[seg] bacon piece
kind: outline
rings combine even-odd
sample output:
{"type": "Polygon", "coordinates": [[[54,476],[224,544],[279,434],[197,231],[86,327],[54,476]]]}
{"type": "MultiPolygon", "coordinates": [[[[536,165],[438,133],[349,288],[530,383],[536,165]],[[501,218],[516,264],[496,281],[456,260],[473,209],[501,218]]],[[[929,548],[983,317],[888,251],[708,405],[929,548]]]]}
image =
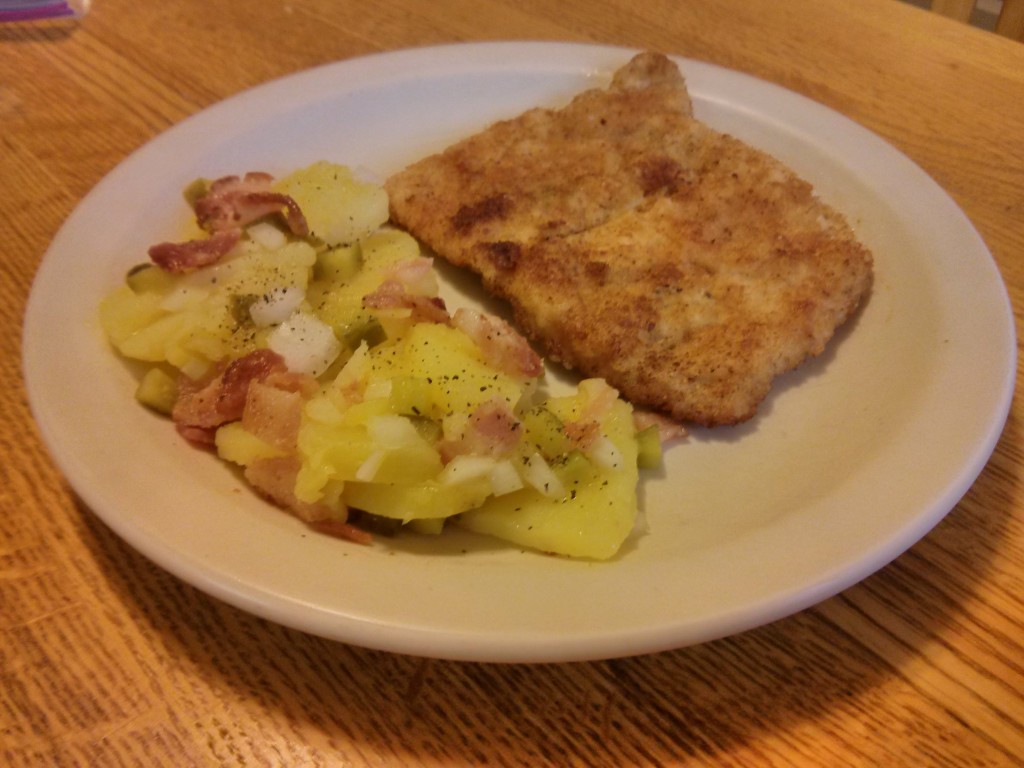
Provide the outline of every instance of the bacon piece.
{"type": "Polygon", "coordinates": [[[566,422],[564,426],[567,435],[574,446],[585,452],[589,450],[601,436],[601,422],[611,409],[618,398],[618,391],[600,379],[591,379],[580,384],[582,389],[585,385],[589,399],[586,406],[579,415],[578,419],[566,422]]]}
{"type": "Polygon", "coordinates": [[[179,432],[188,437],[184,430],[195,429],[215,429],[221,422],[216,410],[216,399],[220,384],[220,372],[204,379],[194,380],[183,374],[179,377],[177,398],[172,409],[171,416],[179,432]]]}
{"type": "Polygon", "coordinates": [[[194,201],[193,207],[199,227],[211,233],[210,237],[178,243],[168,242],[157,244],[148,250],[152,261],[165,270],[176,273],[186,272],[217,263],[232,249],[241,237],[243,228],[254,221],[272,214],[282,214],[289,229],[297,236],[306,237],[309,233],[308,224],[296,201],[291,196],[271,191],[272,175],[260,172],[249,172],[244,177],[226,176],[211,183],[206,193],[194,201]]]}
{"type": "Polygon", "coordinates": [[[268,375],[264,381],[267,385],[286,392],[293,392],[301,394],[304,399],[308,399],[319,391],[320,386],[315,377],[309,374],[289,371],[280,371],[275,369],[268,375]]]}
{"type": "Polygon", "coordinates": [[[216,232],[209,237],[180,243],[166,242],[152,246],[148,252],[150,259],[159,267],[169,272],[182,273],[215,264],[234,248],[241,236],[241,229],[233,229],[216,232]]]}
{"type": "Polygon", "coordinates": [[[414,322],[430,322],[446,324],[450,319],[444,301],[439,297],[426,296],[409,293],[403,283],[396,279],[385,280],[374,292],[363,296],[362,307],[369,309],[410,309],[412,313],[410,319],[414,322]]]}
{"type": "Polygon", "coordinates": [[[508,453],[518,445],[522,432],[522,426],[506,402],[496,398],[477,407],[470,416],[460,438],[441,441],[437,447],[445,464],[457,455],[470,454],[489,456],[500,456],[508,453]]]}
{"type": "Polygon", "coordinates": [[[197,446],[207,446],[212,447],[215,443],[216,427],[209,428],[192,426],[181,423],[175,423],[176,431],[189,442],[197,446]]]}
{"type": "Polygon", "coordinates": [[[366,545],[371,544],[373,540],[372,534],[341,520],[332,518],[330,519],[318,520],[310,523],[310,527],[318,532],[366,545]]]}
{"type": "Polygon", "coordinates": [[[649,411],[635,409],[633,414],[634,424],[637,431],[641,431],[651,426],[657,426],[659,433],[659,439],[662,444],[678,439],[682,439],[688,435],[688,431],[684,425],[661,414],[649,411]]]}
{"type": "Polygon", "coordinates": [[[587,452],[601,435],[600,422],[591,419],[568,422],[564,423],[564,430],[570,441],[575,447],[584,452],[587,452]]]}
{"type": "Polygon", "coordinates": [[[197,199],[193,205],[198,224],[207,231],[214,232],[241,228],[258,219],[271,214],[282,213],[291,232],[303,238],[309,234],[308,225],[296,201],[289,196],[271,191],[272,175],[260,172],[249,172],[244,177],[226,176],[212,182],[206,194],[197,199]]]}
{"type": "Polygon", "coordinates": [[[242,426],[249,432],[269,444],[286,451],[295,451],[304,403],[320,389],[316,379],[309,375],[274,370],[261,380],[252,380],[248,386],[244,408],[241,417],[242,426]]]}
{"type": "Polygon", "coordinates": [[[282,372],[287,370],[284,360],[279,354],[268,349],[258,349],[241,358],[232,361],[224,371],[222,379],[223,386],[217,401],[218,410],[230,421],[240,418],[243,412],[250,382],[263,380],[273,373],[282,372]]]}
{"type": "Polygon", "coordinates": [[[303,502],[296,497],[294,491],[296,478],[302,463],[296,454],[256,460],[246,467],[244,473],[245,478],[259,493],[272,502],[289,511],[307,523],[313,523],[329,519],[336,514],[324,504],[303,502]]]}
{"type": "Polygon", "coordinates": [[[490,365],[512,376],[533,378],[539,376],[543,370],[543,364],[541,359],[522,336],[506,322],[499,318],[466,308],[459,308],[452,318],[452,325],[466,333],[482,351],[485,359],[490,365]]]}
{"type": "Polygon", "coordinates": [[[282,373],[287,370],[282,357],[269,349],[260,349],[232,362],[209,378],[196,383],[183,376],[180,383],[178,398],[172,410],[172,418],[180,434],[193,442],[204,444],[212,443],[212,432],[223,424],[240,419],[243,413],[250,382],[266,379],[271,373],[282,373]]]}
{"type": "Polygon", "coordinates": [[[426,257],[419,257],[399,262],[391,271],[387,277],[395,280],[402,284],[409,293],[433,296],[437,291],[437,283],[436,276],[433,270],[433,259],[426,257]]]}
{"type": "Polygon", "coordinates": [[[246,430],[270,445],[282,450],[291,452],[296,449],[304,401],[300,393],[283,390],[259,381],[249,383],[244,411],[241,417],[241,424],[246,430]]]}

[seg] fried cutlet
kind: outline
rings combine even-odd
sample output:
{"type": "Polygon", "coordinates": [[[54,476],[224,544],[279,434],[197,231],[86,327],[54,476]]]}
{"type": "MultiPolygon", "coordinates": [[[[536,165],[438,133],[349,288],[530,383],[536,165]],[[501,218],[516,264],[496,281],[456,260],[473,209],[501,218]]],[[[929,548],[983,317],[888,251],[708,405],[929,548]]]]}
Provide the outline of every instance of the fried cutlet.
{"type": "Polygon", "coordinates": [[[811,186],[776,159],[694,119],[684,80],[676,65],[660,54],[643,52],[614,74],[610,87],[585,91],[560,110],[537,108],[499,123],[403,170],[387,181],[392,219],[445,259],[478,272],[486,289],[510,302],[518,326],[550,357],[588,376],[604,378],[631,401],[684,421],[710,426],[734,424],[752,417],[776,377],[820,352],[870,289],[872,260],[842,216],[816,198],[811,186]]]}

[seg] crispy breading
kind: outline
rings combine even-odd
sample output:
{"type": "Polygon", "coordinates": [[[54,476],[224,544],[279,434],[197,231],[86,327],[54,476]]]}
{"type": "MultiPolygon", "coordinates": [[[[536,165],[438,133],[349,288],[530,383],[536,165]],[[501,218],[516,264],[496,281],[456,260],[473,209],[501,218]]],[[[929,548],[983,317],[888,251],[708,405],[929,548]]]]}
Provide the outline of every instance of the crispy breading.
{"type": "Polygon", "coordinates": [[[387,181],[393,219],[442,257],[480,273],[485,288],[509,301],[519,327],[551,357],[589,376],[603,377],[631,401],[704,426],[734,424],[752,417],[775,377],[819,353],[871,288],[872,259],[841,215],[817,199],[811,186],[774,158],[694,119],[683,76],[669,58],[644,52],[616,72],[609,88],[584,91],[562,110],[536,109],[497,124],[405,169],[387,181]]]}

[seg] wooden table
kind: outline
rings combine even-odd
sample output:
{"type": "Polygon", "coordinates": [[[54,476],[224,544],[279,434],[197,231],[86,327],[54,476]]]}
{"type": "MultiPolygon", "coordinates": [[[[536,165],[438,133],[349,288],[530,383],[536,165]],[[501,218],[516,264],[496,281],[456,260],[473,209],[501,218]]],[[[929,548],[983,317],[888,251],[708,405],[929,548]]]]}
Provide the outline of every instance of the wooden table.
{"type": "Polygon", "coordinates": [[[950,192],[975,223],[998,262],[1016,308],[1024,306],[1024,46],[889,0],[598,0],[433,0],[242,2],[238,0],[98,0],[84,21],[0,27],[0,273],[0,372],[0,644],[0,763],[7,765],[587,765],[714,764],[733,765],[1012,765],[1024,755],[1024,517],[1021,405],[1016,401],[994,457],[964,499],[932,533],[887,568],[840,595],[783,621],[701,646],[625,660],[557,665],[495,665],[422,660],[352,647],[282,628],[215,601],[155,567],[108,531],[65,484],[34,429],[19,372],[21,321],[33,273],[52,236],[85,193],[130,152],[184,117],[245,88],[310,66],[382,50],[466,40],[535,39],[612,43],[698,58],[774,81],[844,113],[896,144],[950,192]]]}

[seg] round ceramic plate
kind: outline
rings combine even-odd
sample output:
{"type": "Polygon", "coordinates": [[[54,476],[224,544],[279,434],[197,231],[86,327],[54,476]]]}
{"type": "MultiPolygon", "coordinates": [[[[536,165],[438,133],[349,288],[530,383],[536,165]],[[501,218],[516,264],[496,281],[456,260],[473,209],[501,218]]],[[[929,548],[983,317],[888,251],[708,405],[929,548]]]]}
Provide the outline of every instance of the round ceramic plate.
{"type": "MultiPolygon", "coordinates": [[[[126,159],[85,198],[55,238],[37,274],[24,323],[25,374],[32,407],[44,438],[69,481],[96,514],[131,545],[185,581],[241,609],[308,632],[363,646],[427,656],[493,661],[556,661],[616,657],[684,646],[747,629],[810,606],[873,573],[919,539],[953,507],[985,465],[1007,416],[1015,368],[1014,330],[1006,292],[987,248],[958,207],[921,169],[881,139],[827,108],[771,84],[700,62],[680,59],[699,118],[781,158],[814,184],[822,198],[845,213],[876,258],[871,298],[822,356],[779,380],[757,418],[741,427],[697,431],[666,453],[663,470],[647,474],[640,487],[644,524],[610,563],[552,558],[458,531],[439,537],[402,536],[365,547],[312,533],[301,523],[256,498],[229,467],[183,443],[171,425],[133,402],[133,372],[106,344],[97,323],[97,305],[153,242],[173,237],[185,215],[180,190],[195,177],[264,170],[279,174],[321,158],[345,163],[382,177],[495,121],[534,106],[560,106],[581,89],[605,85],[633,51],[581,45],[507,43],[415,49],[341,62],[265,84],[203,111],[160,136],[126,159]]],[[[483,301],[474,281],[446,269],[445,295],[451,307],[483,301]]]]}

